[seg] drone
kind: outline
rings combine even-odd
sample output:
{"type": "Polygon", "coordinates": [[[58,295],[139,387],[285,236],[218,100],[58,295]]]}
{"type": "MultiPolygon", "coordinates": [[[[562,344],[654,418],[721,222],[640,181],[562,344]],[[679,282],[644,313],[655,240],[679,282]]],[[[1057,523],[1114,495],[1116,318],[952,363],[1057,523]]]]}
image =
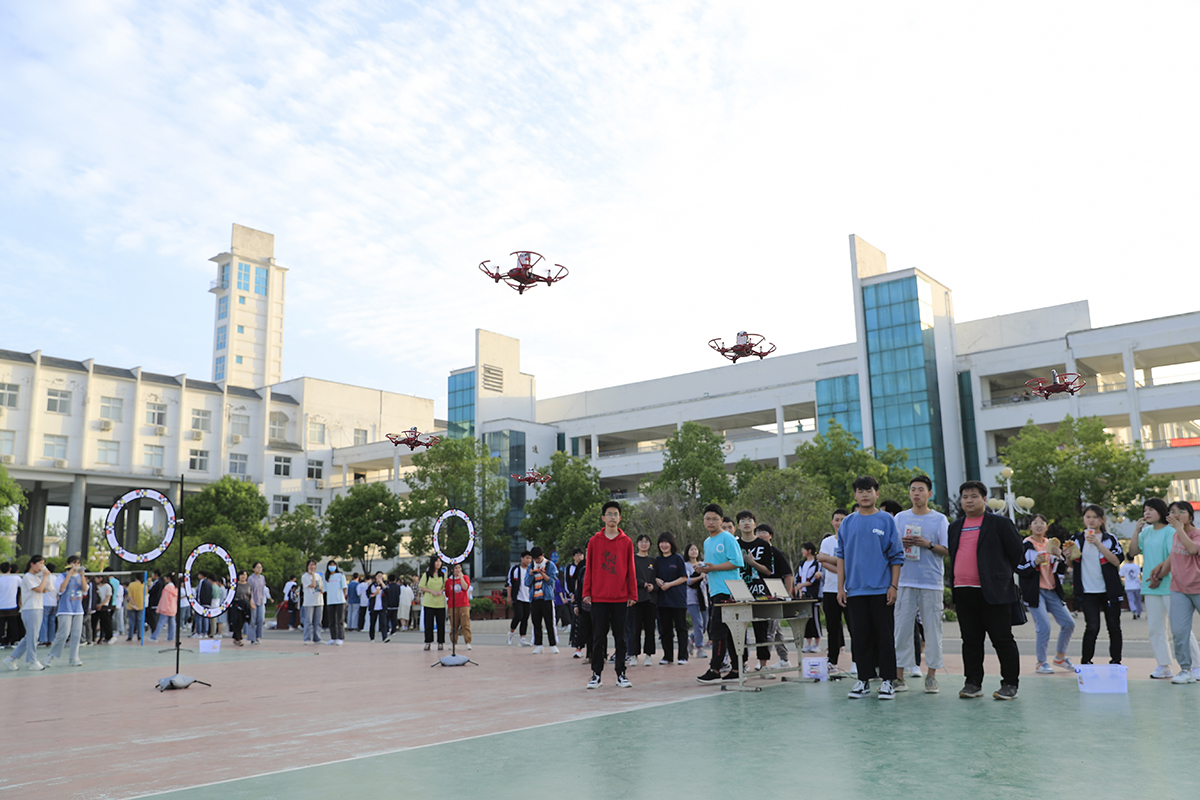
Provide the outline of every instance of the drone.
{"type": "Polygon", "coordinates": [[[544,259],[542,255],[532,251],[518,251],[509,254],[517,256],[518,265],[507,272],[498,267],[494,271],[488,266],[490,261],[486,260],[479,264],[479,269],[496,283],[502,282],[522,294],[528,289],[534,288],[539,283],[550,285],[565,278],[569,274],[566,267],[559,264],[554,264],[558,269],[557,274],[549,270],[545,276],[533,272],[533,268],[544,259]]]}
{"type": "Polygon", "coordinates": [[[431,434],[421,433],[415,426],[401,434],[386,434],[386,438],[392,442],[395,446],[405,445],[409,447],[410,451],[420,446],[428,448],[435,446],[441,441],[440,437],[431,434]]]}
{"type": "Polygon", "coordinates": [[[536,484],[543,485],[551,480],[552,476],[548,474],[542,474],[531,468],[523,475],[513,474],[511,477],[521,483],[532,485],[536,484]]]}
{"type": "Polygon", "coordinates": [[[764,339],[762,335],[742,331],[737,334],[736,342],[733,346],[725,347],[721,339],[717,338],[710,341],[709,345],[714,351],[736,363],[739,358],[757,356],[760,360],[776,350],[776,345],[769,343],[763,346],[764,339]]]}
{"type": "Polygon", "coordinates": [[[1060,375],[1057,371],[1052,369],[1052,376],[1050,380],[1043,378],[1035,378],[1028,380],[1025,384],[1033,395],[1047,399],[1054,394],[1064,393],[1075,395],[1086,385],[1086,381],[1081,378],[1077,373],[1064,373],[1060,375]]]}

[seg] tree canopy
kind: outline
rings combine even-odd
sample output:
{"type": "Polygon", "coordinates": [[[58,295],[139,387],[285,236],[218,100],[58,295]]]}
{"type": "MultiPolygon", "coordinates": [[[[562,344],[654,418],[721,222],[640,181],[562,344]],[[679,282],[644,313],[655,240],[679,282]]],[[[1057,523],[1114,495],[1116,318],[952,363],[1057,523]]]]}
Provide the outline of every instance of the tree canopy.
{"type": "Polygon", "coordinates": [[[891,498],[907,506],[908,482],[921,471],[906,467],[908,452],[889,445],[882,451],[872,448],[862,448],[860,440],[834,420],[830,420],[826,433],[816,435],[812,441],[803,443],[796,450],[796,460],[790,468],[796,469],[826,491],[840,507],[853,511],[854,503],[853,482],[858,476],[867,475],[874,477],[880,483],[880,499],[891,498]]]}
{"type": "MultiPolygon", "coordinates": [[[[561,543],[563,534],[570,530],[591,507],[606,500],[607,496],[600,487],[599,471],[585,459],[572,456],[564,452],[555,452],[551,457],[550,466],[538,470],[553,477],[540,488],[534,498],[525,503],[525,517],[520,524],[520,531],[525,538],[542,546],[548,553],[561,543]]],[[[586,520],[588,526],[594,526],[599,521],[598,517],[586,520]]]]}
{"type": "Polygon", "coordinates": [[[667,439],[662,472],[645,488],[662,491],[675,491],[704,503],[727,503],[733,494],[723,450],[724,437],[706,425],[688,421],[667,439]]]}
{"type": "Polygon", "coordinates": [[[248,545],[263,542],[267,530],[265,522],[270,506],[255,484],[237,480],[231,476],[224,476],[219,480],[205,487],[198,493],[184,499],[179,510],[179,514],[188,533],[199,533],[213,526],[227,526],[237,532],[248,545]]]}
{"type": "Polygon", "coordinates": [[[24,492],[16,482],[11,477],[4,466],[0,464],[0,534],[10,534],[16,529],[16,515],[12,513],[13,507],[24,507],[27,501],[24,492]]]}
{"type": "Polygon", "coordinates": [[[373,558],[390,558],[396,554],[401,537],[400,529],[404,518],[400,500],[383,482],[353,485],[346,494],[334,498],[327,509],[325,522],[328,530],[323,541],[326,553],[338,559],[351,558],[359,561],[364,572],[370,573],[373,558]]]}
{"type": "Polygon", "coordinates": [[[812,478],[794,467],[782,470],[769,470],[761,472],[737,496],[737,508],[752,510],[758,522],[770,524],[775,533],[772,544],[787,555],[793,566],[797,566],[802,543],[808,541],[819,544],[828,528],[828,523],[836,503],[826,489],[812,478]]]}
{"type": "Polygon", "coordinates": [[[302,504],[276,518],[271,535],[272,540],[281,543],[298,551],[305,560],[318,558],[326,552],[325,538],[327,530],[325,520],[317,515],[311,506],[302,504]]]}

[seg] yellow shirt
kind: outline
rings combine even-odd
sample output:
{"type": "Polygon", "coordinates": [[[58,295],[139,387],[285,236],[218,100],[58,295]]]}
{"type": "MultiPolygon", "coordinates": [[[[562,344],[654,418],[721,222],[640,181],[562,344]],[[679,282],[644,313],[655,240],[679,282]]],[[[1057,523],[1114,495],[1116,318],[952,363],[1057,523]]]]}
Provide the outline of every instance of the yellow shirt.
{"type": "Polygon", "coordinates": [[[134,580],[126,588],[126,603],[129,610],[139,611],[143,610],[144,604],[144,585],[141,581],[134,580]]]}

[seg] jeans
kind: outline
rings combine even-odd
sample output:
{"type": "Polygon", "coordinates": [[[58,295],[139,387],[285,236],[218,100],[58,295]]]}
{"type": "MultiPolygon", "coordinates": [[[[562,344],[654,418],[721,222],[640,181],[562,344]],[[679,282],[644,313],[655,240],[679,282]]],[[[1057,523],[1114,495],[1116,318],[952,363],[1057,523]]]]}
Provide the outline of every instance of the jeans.
{"type": "Polygon", "coordinates": [[[57,605],[47,606],[43,605],[43,617],[38,639],[39,643],[48,643],[53,642],[56,634],[56,623],[57,605]]]}
{"type": "MultiPolygon", "coordinates": [[[[1149,627],[1149,637],[1158,665],[1162,667],[1169,667],[1173,659],[1173,644],[1167,635],[1169,625],[1170,595],[1143,594],[1142,598],[1146,613],[1149,627]]],[[[1188,642],[1191,652],[1191,664],[1200,666],[1200,648],[1194,635],[1188,636],[1188,642]]]]}
{"type": "Polygon", "coordinates": [[[856,643],[854,661],[857,667],[859,680],[864,681],[877,677],[890,681],[896,680],[895,619],[892,606],[887,605],[887,594],[859,595],[847,597],[847,607],[850,611],[850,621],[852,636],[856,643]]]}
{"type": "Polygon", "coordinates": [[[1084,593],[1082,597],[1082,608],[1085,620],[1085,630],[1083,638],[1081,664],[1091,664],[1093,659],[1100,627],[1100,615],[1104,615],[1110,639],[1110,664],[1120,664],[1122,653],[1122,633],[1120,623],[1121,606],[1119,601],[1110,601],[1106,593],[1084,593]]]}
{"type": "Polygon", "coordinates": [[[554,605],[552,600],[545,599],[531,600],[531,614],[534,642],[534,646],[542,646],[542,629],[544,625],[549,646],[553,647],[557,645],[555,626],[554,605]]]}
{"type": "Polygon", "coordinates": [[[602,674],[607,654],[608,635],[611,628],[615,642],[615,653],[614,668],[617,675],[625,675],[626,641],[628,607],[625,602],[611,603],[592,602],[591,613],[593,633],[591,652],[591,664],[593,673],[598,675],[602,674]]]}
{"type": "Polygon", "coordinates": [[[1030,615],[1033,619],[1036,631],[1036,646],[1037,660],[1039,664],[1047,662],[1047,651],[1050,634],[1050,620],[1052,616],[1059,626],[1059,634],[1057,640],[1056,653],[1065,653],[1075,628],[1074,620],[1062,601],[1054,590],[1039,588],[1039,606],[1027,606],[1030,615]]]}
{"type": "Polygon", "coordinates": [[[692,623],[692,627],[691,642],[695,649],[699,650],[703,648],[705,639],[705,634],[708,624],[708,607],[702,608],[697,604],[688,604],[687,611],[692,623]]]}
{"type": "Polygon", "coordinates": [[[21,618],[25,628],[25,636],[17,646],[10,658],[14,662],[20,661],[21,655],[25,656],[27,663],[32,664],[36,662],[36,649],[43,616],[44,608],[40,606],[34,609],[21,611],[21,618]]]}
{"type": "Polygon", "coordinates": [[[82,636],[83,620],[83,614],[66,614],[57,616],[57,632],[49,653],[49,658],[57,658],[61,657],[63,647],[65,642],[69,647],[69,658],[72,663],[79,661],[79,649],[82,636]]]}
{"type": "Polygon", "coordinates": [[[196,634],[200,636],[205,636],[209,635],[210,629],[210,619],[201,615],[197,614],[194,620],[194,629],[196,634]]]}
{"type": "Polygon", "coordinates": [[[126,609],[124,613],[126,620],[125,628],[127,632],[127,640],[132,639],[135,635],[140,641],[142,637],[141,618],[142,610],[138,609],[126,609]]]}
{"type": "Polygon", "coordinates": [[[984,676],[984,636],[988,637],[1000,661],[1001,683],[1018,687],[1020,670],[1019,651],[1012,632],[1010,603],[992,604],[984,601],[982,589],[974,587],[957,587],[953,591],[961,635],[965,683],[982,687],[984,676]]]}
{"type": "Polygon", "coordinates": [[[685,608],[658,606],[659,620],[659,631],[664,653],[664,659],[669,662],[675,661],[675,639],[677,635],[679,645],[679,660],[685,660],[688,655],[686,642],[687,638],[686,612],[685,608]]]}
{"type": "Polygon", "coordinates": [[[301,607],[301,613],[303,628],[303,636],[302,641],[311,641],[315,643],[320,643],[319,626],[324,607],[323,605],[301,607]]]}
{"type": "Polygon", "coordinates": [[[361,627],[358,625],[359,615],[359,611],[362,606],[358,603],[347,604],[348,615],[347,616],[347,625],[350,630],[357,630],[361,627]]]}
{"type": "Polygon", "coordinates": [[[1198,662],[1192,658],[1193,654],[1189,642],[1189,637],[1194,644],[1195,639],[1192,634],[1192,617],[1194,611],[1200,611],[1200,594],[1188,594],[1181,592],[1171,591],[1170,596],[1171,605],[1170,615],[1175,651],[1177,655],[1180,668],[1186,671],[1200,666],[1198,662]]]}
{"type": "Polygon", "coordinates": [[[250,621],[248,625],[249,629],[249,638],[251,642],[256,642],[262,639],[265,620],[265,604],[260,604],[252,611],[250,621]]]}
{"type": "Polygon", "coordinates": [[[924,632],[926,644],[924,655],[927,668],[933,670],[943,669],[942,648],[943,590],[900,586],[898,591],[894,620],[896,657],[898,666],[904,668],[918,666],[918,655],[916,651],[914,624],[919,610],[924,632]]]}
{"type": "Polygon", "coordinates": [[[328,614],[329,628],[328,627],[330,640],[340,641],[344,640],[346,626],[345,614],[346,604],[342,603],[334,603],[326,606],[328,614]]]}
{"type": "Polygon", "coordinates": [[[176,632],[176,617],[160,613],[158,616],[158,621],[153,633],[150,635],[150,641],[157,641],[160,633],[165,625],[167,629],[166,641],[171,641],[175,638],[176,632]]]}

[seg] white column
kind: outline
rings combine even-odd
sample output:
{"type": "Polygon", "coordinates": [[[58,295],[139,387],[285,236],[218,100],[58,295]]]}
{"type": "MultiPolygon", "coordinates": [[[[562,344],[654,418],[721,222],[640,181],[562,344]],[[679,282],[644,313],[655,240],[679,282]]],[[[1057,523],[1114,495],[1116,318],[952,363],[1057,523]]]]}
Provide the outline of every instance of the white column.
{"type": "Polygon", "coordinates": [[[598,458],[598,434],[594,433],[591,436],[591,460],[595,462],[598,458]]]}
{"type": "Polygon", "coordinates": [[[777,436],[779,449],[778,462],[778,467],[784,470],[787,466],[787,462],[784,435],[784,428],[785,422],[784,413],[784,409],[782,405],[777,405],[775,411],[777,430],[777,436]]]}
{"type": "Polygon", "coordinates": [[[1133,346],[1131,345],[1122,352],[1123,368],[1125,373],[1129,415],[1129,423],[1131,430],[1131,441],[1142,441],[1142,426],[1139,401],[1135,377],[1136,369],[1133,346]]]}

